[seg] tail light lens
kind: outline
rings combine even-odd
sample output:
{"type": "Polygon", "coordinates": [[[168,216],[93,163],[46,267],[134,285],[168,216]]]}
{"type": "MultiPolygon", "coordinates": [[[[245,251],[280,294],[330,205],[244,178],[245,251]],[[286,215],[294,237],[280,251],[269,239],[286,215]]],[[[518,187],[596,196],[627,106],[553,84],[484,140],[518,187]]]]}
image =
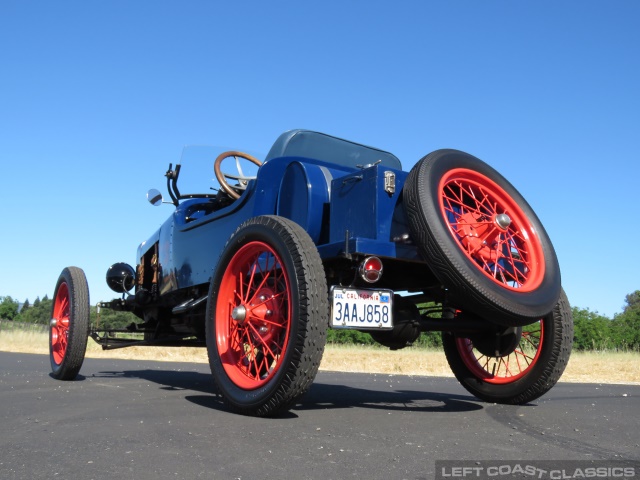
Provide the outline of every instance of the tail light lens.
{"type": "Polygon", "coordinates": [[[374,283],[380,280],[383,272],[383,266],[382,262],[378,257],[374,256],[370,256],[365,258],[362,262],[359,267],[359,272],[362,279],[368,283],[374,283]]]}

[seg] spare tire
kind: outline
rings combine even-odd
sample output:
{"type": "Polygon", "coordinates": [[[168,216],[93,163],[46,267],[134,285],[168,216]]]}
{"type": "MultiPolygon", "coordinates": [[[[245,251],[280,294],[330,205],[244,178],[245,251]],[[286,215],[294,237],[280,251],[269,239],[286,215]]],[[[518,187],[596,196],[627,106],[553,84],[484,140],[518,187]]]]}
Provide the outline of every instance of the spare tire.
{"type": "Polygon", "coordinates": [[[412,237],[420,252],[444,287],[449,290],[449,303],[456,308],[472,312],[494,323],[507,326],[519,326],[526,325],[549,314],[557,303],[561,292],[561,279],[557,257],[551,242],[539,219],[519,192],[502,176],[490,166],[469,154],[460,151],[447,149],[435,151],[421,159],[412,169],[405,183],[403,191],[404,204],[412,237]]]}

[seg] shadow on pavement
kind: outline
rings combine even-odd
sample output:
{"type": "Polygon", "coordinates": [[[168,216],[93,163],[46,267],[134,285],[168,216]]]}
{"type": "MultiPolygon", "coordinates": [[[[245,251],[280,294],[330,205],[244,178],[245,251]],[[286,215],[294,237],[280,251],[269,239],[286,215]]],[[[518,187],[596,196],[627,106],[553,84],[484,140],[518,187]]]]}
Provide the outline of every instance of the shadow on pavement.
{"type": "MultiPolygon", "coordinates": [[[[293,412],[325,409],[365,408],[389,411],[436,412],[460,412],[480,410],[484,408],[474,397],[470,396],[411,390],[380,390],[324,383],[320,381],[313,384],[305,396],[292,408],[292,412],[284,413],[280,418],[295,416],[293,412]]],[[[199,372],[167,370],[147,370],[113,371],[103,371],[94,376],[102,378],[136,378],[156,383],[164,390],[180,390],[204,393],[208,395],[186,395],[187,400],[203,407],[224,411],[229,411],[217,394],[211,375],[199,372]]]]}

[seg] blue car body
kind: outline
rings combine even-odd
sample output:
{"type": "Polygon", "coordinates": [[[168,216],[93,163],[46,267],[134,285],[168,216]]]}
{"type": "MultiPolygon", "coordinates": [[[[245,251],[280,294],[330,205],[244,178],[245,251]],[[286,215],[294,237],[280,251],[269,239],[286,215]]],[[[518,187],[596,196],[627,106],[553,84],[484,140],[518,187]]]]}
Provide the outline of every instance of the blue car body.
{"type": "MultiPolygon", "coordinates": [[[[138,248],[138,263],[144,263],[146,255],[158,244],[158,262],[161,268],[158,286],[161,295],[209,283],[217,264],[218,258],[227,240],[240,224],[249,218],[264,215],[277,215],[293,220],[305,229],[316,245],[322,259],[328,261],[349,254],[364,254],[414,262],[421,261],[415,246],[407,242],[408,228],[402,205],[402,189],[407,173],[402,171],[400,161],[390,153],[320,133],[304,130],[292,130],[281,135],[271,149],[257,175],[237,201],[220,209],[213,208],[214,199],[193,198],[182,201],[158,231],[138,248]]],[[[411,285],[394,286],[409,289],[411,285]]]]}

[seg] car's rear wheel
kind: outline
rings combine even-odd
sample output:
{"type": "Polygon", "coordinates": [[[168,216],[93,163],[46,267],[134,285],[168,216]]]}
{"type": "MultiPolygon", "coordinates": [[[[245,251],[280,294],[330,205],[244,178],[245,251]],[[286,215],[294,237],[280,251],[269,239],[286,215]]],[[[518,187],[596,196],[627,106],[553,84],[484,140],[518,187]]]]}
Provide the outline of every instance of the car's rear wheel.
{"type": "Polygon", "coordinates": [[[565,369],[570,355],[573,339],[573,328],[572,313],[566,296],[563,291],[559,301],[550,314],[537,321],[525,326],[508,328],[500,334],[485,334],[468,337],[456,336],[450,333],[443,333],[443,345],[446,357],[454,374],[464,388],[477,397],[490,402],[512,404],[523,404],[538,398],[554,386],[565,369]]]}
{"type": "Polygon", "coordinates": [[[218,262],[218,268],[211,282],[206,319],[206,335],[209,360],[214,380],[225,402],[234,410],[244,414],[262,416],[273,415],[287,408],[308,390],[316,375],[325,346],[328,311],[327,289],[324,271],[317,249],[306,232],[292,221],[276,216],[264,216],[251,219],[242,224],[227,243],[218,262]]]}
{"type": "Polygon", "coordinates": [[[53,378],[63,380],[72,380],[76,378],[84,360],[89,332],[90,313],[89,292],[87,280],[82,269],[75,267],[67,267],[62,271],[57,283],[54,293],[51,317],[49,342],[50,350],[50,360],[53,378]]]}
{"type": "Polygon", "coordinates": [[[559,299],[561,287],[560,272],[555,251],[541,223],[527,202],[513,186],[489,165],[466,153],[454,150],[439,150],[426,156],[411,170],[403,189],[404,203],[412,236],[420,252],[444,286],[448,288],[452,305],[504,326],[519,326],[526,325],[548,314],[559,299]]]}

